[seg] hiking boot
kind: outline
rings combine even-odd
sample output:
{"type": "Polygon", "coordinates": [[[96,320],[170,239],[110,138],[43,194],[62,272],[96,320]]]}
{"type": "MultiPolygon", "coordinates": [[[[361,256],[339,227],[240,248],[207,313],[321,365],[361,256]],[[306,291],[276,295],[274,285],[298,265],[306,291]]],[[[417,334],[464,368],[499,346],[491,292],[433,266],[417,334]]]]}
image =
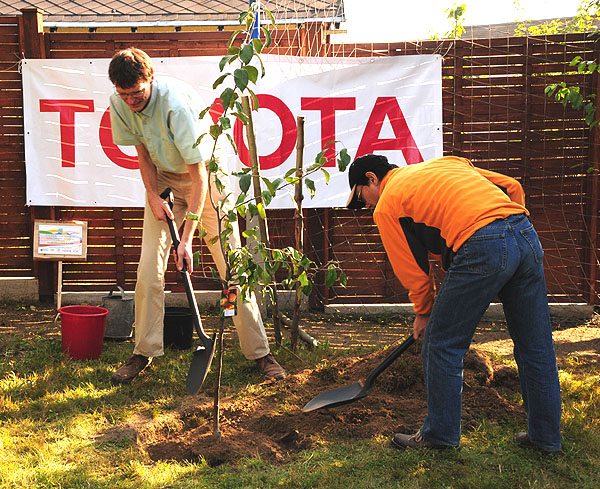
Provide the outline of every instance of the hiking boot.
{"type": "Polygon", "coordinates": [[[520,432],[515,436],[515,440],[518,445],[524,448],[534,449],[539,450],[542,454],[552,456],[558,456],[562,455],[562,451],[560,449],[556,450],[549,450],[543,449],[533,443],[529,437],[528,432],[520,432]]]}
{"type": "Polygon", "coordinates": [[[394,435],[391,442],[393,447],[403,450],[409,448],[424,448],[441,449],[458,448],[451,445],[438,445],[428,441],[423,438],[419,429],[417,433],[410,435],[406,434],[398,433],[394,435]]]}
{"type": "Polygon", "coordinates": [[[284,369],[280,366],[271,353],[269,353],[264,357],[256,360],[257,366],[264,374],[267,379],[273,379],[280,380],[285,379],[287,375],[284,369]]]}
{"type": "Polygon", "coordinates": [[[152,361],[152,357],[147,357],[139,354],[135,354],[130,357],[128,361],[112,374],[111,382],[115,384],[128,384],[144,370],[152,361]]]}

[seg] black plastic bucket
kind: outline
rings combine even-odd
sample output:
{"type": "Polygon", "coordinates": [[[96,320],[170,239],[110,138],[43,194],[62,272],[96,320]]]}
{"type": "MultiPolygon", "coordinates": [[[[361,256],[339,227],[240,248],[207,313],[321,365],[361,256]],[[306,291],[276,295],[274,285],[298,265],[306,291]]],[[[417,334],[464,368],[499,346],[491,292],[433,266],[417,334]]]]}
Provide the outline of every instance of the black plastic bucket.
{"type": "Polygon", "coordinates": [[[164,346],[181,350],[188,349],[192,346],[193,331],[194,327],[193,322],[193,315],[190,308],[180,307],[165,307],[163,335],[164,346]]]}

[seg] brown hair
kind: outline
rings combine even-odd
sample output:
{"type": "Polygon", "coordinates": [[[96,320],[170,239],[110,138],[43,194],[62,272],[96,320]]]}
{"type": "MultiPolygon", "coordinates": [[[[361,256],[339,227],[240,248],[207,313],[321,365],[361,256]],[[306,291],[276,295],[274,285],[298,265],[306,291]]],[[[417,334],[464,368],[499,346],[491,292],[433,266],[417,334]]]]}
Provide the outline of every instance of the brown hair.
{"type": "Polygon", "coordinates": [[[154,69],[153,64],[149,56],[145,52],[140,49],[131,47],[117,52],[110,61],[108,72],[110,80],[115,86],[126,89],[133,87],[138,83],[150,80],[154,74],[154,69]]]}

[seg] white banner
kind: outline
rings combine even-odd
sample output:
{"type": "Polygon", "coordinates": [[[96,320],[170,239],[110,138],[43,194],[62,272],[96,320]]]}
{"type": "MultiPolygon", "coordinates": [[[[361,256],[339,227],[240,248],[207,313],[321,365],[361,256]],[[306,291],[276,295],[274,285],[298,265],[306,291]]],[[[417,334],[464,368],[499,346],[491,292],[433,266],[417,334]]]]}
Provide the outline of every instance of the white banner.
{"type": "MultiPolygon", "coordinates": [[[[256,90],[261,106],[254,118],[262,176],[274,180],[296,166],[296,116],[305,117],[305,167],[309,166],[320,151],[334,146],[325,144],[335,140],[335,151],[346,148],[352,158],[369,153],[384,153],[391,162],[400,165],[415,163],[442,155],[442,122],[441,57],[437,55],[407,56],[380,58],[310,58],[271,56],[263,56],[266,73],[256,90]]],[[[109,59],[23,60],[24,112],[28,205],[69,206],[142,207],[144,202],[144,191],[133,147],[118,147],[112,143],[108,111],[109,95],[115,91],[107,76],[109,59]]],[[[219,75],[218,64],[220,57],[154,58],[156,75],[181,79],[194,87],[206,105],[215,100],[223,86],[214,92],[211,85],[219,75]]],[[[318,191],[313,199],[305,197],[303,207],[338,207],[344,205],[349,191],[347,177],[332,162],[325,169],[332,175],[328,186],[320,173],[313,176],[318,191]]],[[[247,160],[243,127],[239,122],[232,132],[240,151],[239,159],[231,152],[227,165],[240,169],[247,160]]],[[[293,206],[291,188],[272,201],[269,208],[288,208],[293,206]]]]}

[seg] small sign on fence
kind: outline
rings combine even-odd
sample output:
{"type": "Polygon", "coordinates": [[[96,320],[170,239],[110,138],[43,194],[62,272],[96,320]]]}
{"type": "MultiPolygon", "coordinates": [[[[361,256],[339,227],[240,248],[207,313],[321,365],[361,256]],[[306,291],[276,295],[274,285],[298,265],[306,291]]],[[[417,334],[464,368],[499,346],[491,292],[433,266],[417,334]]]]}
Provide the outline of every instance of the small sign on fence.
{"type": "Polygon", "coordinates": [[[33,258],[37,260],[85,260],[87,252],[87,222],[83,221],[60,221],[36,220],[34,224],[34,235],[33,258]]]}

